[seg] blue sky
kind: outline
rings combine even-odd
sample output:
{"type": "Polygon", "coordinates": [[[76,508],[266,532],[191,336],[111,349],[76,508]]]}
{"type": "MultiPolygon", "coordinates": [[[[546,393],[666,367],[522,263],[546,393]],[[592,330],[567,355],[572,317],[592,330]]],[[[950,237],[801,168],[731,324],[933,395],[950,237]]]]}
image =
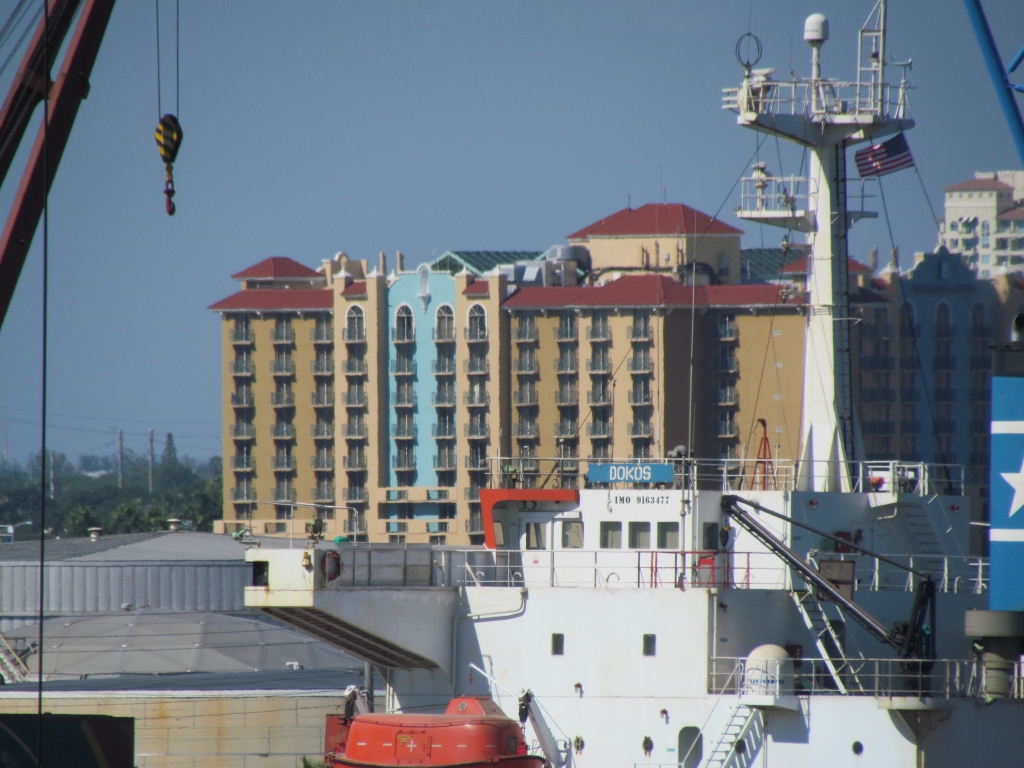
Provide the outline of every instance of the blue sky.
{"type": "MultiPolygon", "coordinates": [[[[755,149],[756,137],[720,108],[721,88],[738,84],[742,73],[732,53],[737,37],[752,28],[765,45],[762,65],[809,74],[809,50],[801,39],[803,18],[824,11],[832,25],[822,64],[826,76],[854,78],[857,29],[871,11],[871,0],[670,2],[202,2],[181,0],[180,116],[185,136],[176,169],[178,215],[168,219],[163,210],[163,174],[152,134],[157,118],[154,3],[122,1],[116,8],[50,198],[50,445],[73,456],[114,451],[116,426],[124,429],[126,447],[142,452],[148,428],[174,432],[180,452],[202,458],[221,453],[219,319],[205,308],[235,289],[228,275],[269,255],[287,255],[312,266],[342,249],[359,259],[402,250],[413,265],[449,249],[543,249],[609,212],[657,199],[659,168],[667,198],[713,213],[739,203],[727,195],[755,149]]],[[[961,0],[891,0],[889,50],[897,60],[912,57],[912,110],[919,126],[907,135],[932,200],[941,207],[941,187],[985,170],[1020,167],[961,0]]],[[[0,337],[0,441],[21,462],[39,445],[41,238],[37,237],[0,337]]],[[[904,255],[934,246],[936,235],[916,177],[907,171],[885,179],[895,239],[904,255]]],[[[984,3],[1005,60],[1024,43],[1024,18],[1016,1],[984,3]]],[[[851,234],[851,252],[862,259],[873,244],[888,251],[888,235],[882,219],[858,224],[851,234]]],[[[173,3],[163,0],[164,108],[170,110],[173,3]]],[[[768,140],[761,156],[786,173],[796,173],[798,156],[768,140]]],[[[743,223],[745,246],[777,245],[782,231],[743,223]]],[[[4,217],[22,168],[16,165],[0,193],[4,217]]],[[[14,5],[3,1],[0,18],[14,5]]]]}

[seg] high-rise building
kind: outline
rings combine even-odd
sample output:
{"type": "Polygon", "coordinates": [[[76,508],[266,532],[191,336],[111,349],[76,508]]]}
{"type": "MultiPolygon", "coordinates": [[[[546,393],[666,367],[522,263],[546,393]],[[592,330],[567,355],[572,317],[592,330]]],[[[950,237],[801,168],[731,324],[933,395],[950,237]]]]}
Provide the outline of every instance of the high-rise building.
{"type": "Polygon", "coordinates": [[[975,178],[944,188],[945,215],[939,221],[938,246],[963,255],[964,260],[982,278],[1024,270],[1024,171],[1000,171],[996,172],[975,172],[975,178]]]}

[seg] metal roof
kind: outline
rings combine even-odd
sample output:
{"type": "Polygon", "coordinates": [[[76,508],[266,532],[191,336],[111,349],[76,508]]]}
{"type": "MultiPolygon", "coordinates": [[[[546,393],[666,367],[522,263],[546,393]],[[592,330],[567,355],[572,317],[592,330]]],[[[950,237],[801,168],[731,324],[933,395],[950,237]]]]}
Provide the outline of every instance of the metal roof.
{"type": "MultiPolygon", "coordinates": [[[[360,662],[357,668],[338,670],[306,669],[294,670],[290,669],[255,672],[230,672],[212,673],[204,672],[164,675],[147,675],[131,674],[80,679],[43,680],[45,693],[118,691],[125,692],[186,692],[191,694],[207,691],[223,694],[226,690],[250,693],[257,691],[277,692],[328,693],[336,695],[350,685],[362,686],[363,682],[363,670],[360,662]]],[[[37,681],[5,685],[0,688],[0,699],[11,694],[36,694],[37,681]]]]}
{"type": "MultiPolygon", "coordinates": [[[[142,610],[49,619],[45,622],[43,665],[46,678],[79,678],[83,676],[133,674],[167,675],[194,672],[251,672],[289,670],[288,663],[293,662],[305,669],[326,670],[349,670],[362,666],[356,658],[305,633],[259,618],[207,612],[161,611],[142,610]]],[[[38,626],[17,628],[6,633],[8,641],[17,648],[32,644],[38,636],[38,626]]],[[[38,653],[32,652],[24,659],[31,673],[38,672],[38,653]]]]}
{"type": "Polygon", "coordinates": [[[740,250],[741,278],[742,283],[762,283],[780,279],[782,267],[789,261],[787,252],[781,248],[750,248],[740,250]]]}
{"type": "MultiPolygon", "coordinates": [[[[113,562],[136,561],[155,561],[244,560],[244,552],[248,547],[225,535],[182,531],[158,531],[141,533],[101,536],[94,542],[88,537],[46,540],[45,561],[49,563],[74,560],[113,562]]],[[[37,541],[22,541],[0,545],[0,562],[21,562],[38,564],[39,546],[37,541]]]]}
{"type": "Polygon", "coordinates": [[[431,265],[431,269],[436,272],[448,272],[454,275],[460,272],[464,268],[478,275],[483,275],[498,266],[515,264],[519,262],[536,260],[544,255],[541,251],[448,251],[436,259],[431,265]]]}

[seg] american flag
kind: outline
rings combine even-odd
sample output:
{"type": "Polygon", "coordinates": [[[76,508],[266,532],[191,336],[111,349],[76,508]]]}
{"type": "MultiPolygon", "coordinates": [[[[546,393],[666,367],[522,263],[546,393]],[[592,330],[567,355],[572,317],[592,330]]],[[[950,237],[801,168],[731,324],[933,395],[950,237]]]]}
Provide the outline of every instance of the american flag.
{"type": "Polygon", "coordinates": [[[914,166],[913,158],[903,132],[887,141],[861,150],[855,153],[855,159],[859,173],[862,178],[870,176],[881,176],[914,166]]]}

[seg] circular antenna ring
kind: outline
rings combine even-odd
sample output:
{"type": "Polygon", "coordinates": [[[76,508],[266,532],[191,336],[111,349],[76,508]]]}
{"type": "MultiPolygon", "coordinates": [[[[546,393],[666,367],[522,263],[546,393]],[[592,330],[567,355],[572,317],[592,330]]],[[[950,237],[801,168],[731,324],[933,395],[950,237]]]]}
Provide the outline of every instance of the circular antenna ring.
{"type": "Polygon", "coordinates": [[[735,55],[738,62],[748,72],[760,61],[762,54],[762,46],[758,37],[752,33],[748,32],[741,36],[737,41],[735,49],[735,55]],[[741,50],[746,42],[746,54],[741,50]]]}

